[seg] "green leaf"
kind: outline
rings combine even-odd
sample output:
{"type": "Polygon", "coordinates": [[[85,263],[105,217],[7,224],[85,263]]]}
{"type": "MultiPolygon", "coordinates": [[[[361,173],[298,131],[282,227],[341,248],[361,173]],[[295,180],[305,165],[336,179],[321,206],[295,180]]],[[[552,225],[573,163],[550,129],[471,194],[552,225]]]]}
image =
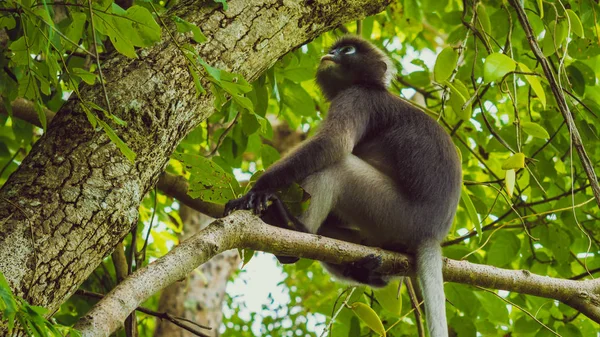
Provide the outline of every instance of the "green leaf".
{"type": "Polygon", "coordinates": [[[452,307],[455,307],[464,312],[466,315],[475,317],[480,314],[481,307],[481,303],[476,295],[472,289],[464,285],[448,283],[444,285],[445,292],[449,302],[452,303],[452,307]]]}
{"type": "Polygon", "coordinates": [[[35,108],[39,121],[45,133],[47,129],[47,117],[43,107],[39,100],[36,100],[35,108]]]}
{"type": "Polygon", "coordinates": [[[5,16],[0,17],[0,29],[2,29],[7,28],[5,29],[10,30],[12,29],[16,26],[16,22],[13,16],[7,15],[5,16]]]}
{"type": "Polygon", "coordinates": [[[238,247],[238,252],[239,254],[242,258],[243,263],[241,267],[242,268],[243,268],[250,262],[253,257],[255,253],[255,251],[251,249],[239,249],[238,247]]]}
{"type": "Polygon", "coordinates": [[[94,85],[97,75],[81,68],[73,68],[71,73],[79,77],[86,83],[90,85],[94,85]]]}
{"type": "Polygon", "coordinates": [[[81,103],[79,103],[80,106],[85,113],[88,120],[94,129],[97,127],[97,119],[95,115],[96,114],[93,114],[85,104],[81,103]]]}
{"type": "Polygon", "coordinates": [[[63,45],[67,50],[71,50],[75,48],[75,47],[72,43],[78,44],[82,36],[83,32],[84,26],[87,20],[87,17],[85,13],[73,11],[70,11],[70,22],[68,26],[64,29],[64,34],[70,41],[70,42],[64,41],[63,45]]]}
{"type": "MultiPolygon", "coordinates": [[[[29,50],[24,36],[21,37],[11,43],[9,48],[14,54],[11,60],[17,65],[28,65],[28,61],[31,57],[30,56],[29,50]]],[[[21,83],[21,81],[18,82],[21,83]]]]}
{"type": "Polygon", "coordinates": [[[537,6],[539,11],[539,15],[541,19],[542,18],[544,17],[543,0],[537,0],[537,6]]]}
{"type": "Polygon", "coordinates": [[[188,65],[188,67],[189,71],[192,76],[196,91],[196,97],[198,97],[202,94],[206,93],[206,91],[203,87],[200,81],[200,78],[196,70],[192,65],[188,65]]]}
{"type": "Polygon", "coordinates": [[[504,170],[515,169],[519,169],[524,168],[525,160],[525,155],[522,153],[515,153],[505,161],[504,162],[501,167],[504,170]]]}
{"type": "Polygon", "coordinates": [[[226,0],[214,0],[215,3],[219,3],[222,4],[223,10],[226,11],[228,10],[228,5],[226,0]]]}
{"type": "Polygon", "coordinates": [[[441,51],[436,60],[434,68],[434,78],[439,84],[445,81],[449,78],[456,67],[458,59],[458,55],[455,50],[451,47],[446,47],[441,51]]]}
{"type": "Polygon", "coordinates": [[[496,231],[492,239],[490,247],[487,253],[487,263],[499,267],[504,267],[513,261],[520,258],[519,256],[520,246],[520,240],[513,231],[496,231]]]}
{"type": "Polygon", "coordinates": [[[130,20],[130,25],[133,30],[130,35],[131,42],[136,46],[143,47],[148,47],[159,41],[161,37],[161,28],[154,18],[152,14],[149,10],[141,6],[135,5],[127,9],[126,19],[130,20]]]}
{"type": "Polygon", "coordinates": [[[462,188],[461,199],[465,207],[470,220],[474,225],[478,233],[479,241],[481,241],[483,234],[480,219],[475,207],[469,195],[467,188],[463,184],[462,188]]]}
{"type": "Polygon", "coordinates": [[[488,15],[487,14],[485,7],[482,3],[478,3],[477,8],[476,8],[478,23],[477,21],[478,26],[482,28],[485,33],[490,34],[492,31],[491,27],[491,23],[488,15]]]}
{"type": "Polygon", "coordinates": [[[281,156],[277,150],[271,146],[264,144],[261,147],[261,154],[262,162],[263,166],[265,169],[269,167],[278,160],[279,160],[281,156]]]}
{"type": "Polygon", "coordinates": [[[131,40],[132,30],[132,26],[130,21],[123,17],[111,15],[111,14],[100,11],[93,11],[95,27],[100,33],[108,36],[115,49],[120,53],[131,58],[137,58],[134,46],[131,40]]]}
{"type": "Polygon", "coordinates": [[[584,38],[584,31],[583,26],[579,17],[573,10],[569,9],[566,10],[566,11],[573,33],[582,38],[584,38]]]}
{"type": "Polygon", "coordinates": [[[251,135],[257,131],[260,127],[260,125],[257,119],[255,114],[249,113],[242,113],[242,127],[244,134],[248,136],[251,135]]]}
{"type": "Polygon", "coordinates": [[[358,318],[364,322],[369,328],[379,335],[384,337],[386,336],[386,332],[381,320],[375,311],[370,307],[364,303],[360,302],[356,302],[352,304],[351,303],[350,308],[358,318]]]}
{"type": "Polygon", "coordinates": [[[176,24],[177,30],[178,32],[183,33],[192,32],[194,41],[198,43],[202,43],[207,40],[206,36],[203,34],[199,27],[192,23],[186,21],[174,15],[172,18],[176,24]]]}
{"type": "Polygon", "coordinates": [[[235,193],[239,187],[236,181],[232,175],[226,172],[218,165],[213,161],[201,156],[181,153],[174,153],[172,158],[181,161],[191,173],[189,181],[188,194],[192,197],[215,203],[224,204],[228,201],[237,197],[235,193]]]}
{"type": "MultiPolygon", "coordinates": [[[[545,108],[546,106],[546,97],[545,92],[541,84],[541,82],[538,76],[530,75],[524,75],[526,79],[529,83],[532,89],[538,98],[541,102],[543,107],[545,108]]],[[[522,63],[518,63],[520,70],[524,72],[532,72],[526,65],[522,63]]]]}
{"type": "Polygon", "coordinates": [[[585,79],[583,74],[578,68],[573,65],[568,65],[565,70],[570,83],[574,92],[580,96],[583,96],[585,93],[585,79]]]}
{"type": "Polygon", "coordinates": [[[506,172],[505,179],[505,187],[509,197],[512,197],[514,189],[516,178],[516,174],[514,169],[510,169],[505,171],[506,172]]]}
{"type": "Polygon", "coordinates": [[[105,132],[111,140],[117,147],[121,152],[131,163],[135,163],[136,154],[122,141],[110,126],[100,119],[96,119],[99,125],[103,128],[105,132]]]}
{"type": "Polygon", "coordinates": [[[491,82],[500,79],[508,73],[515,70],[516,65],[515,61],[506,55],[499,53],[491,53],[486,59],[484,65],[484,82],[491,82]]]}
{"type": "Polygon", "coordinates": [[[402,308],[402,298],[399,292],[400,280],[395,280],[383,288],[373,289],[374,294],[377,300],[384,309],[395,316],[400,316],[402,308]]]}
{"type": "Polygon", "coordinates": [[[301,85],[295,83],[285,79],[284,85],[281,87],[282,91],[282,100],[283,104],[296,114],[302,116],[313,116],[315,113],[315,106],[312,98],[301,85]]]}
{"type": "Polygon", "coordinates": [[[532,136],[535,137],[543,139],[547,139],[550,137],[547,131],[540,125],[536,123],[532,122],[521,122],[521,126],[523,131],[532,136]]]}
{"type": "Polygon", "coordinates": [[[453,84],[447,81],[443,82],[451,89],[451,95],[449,101],[449,103],[456,115],[463,120],[467,121],[471,118],[472,114],[472,106],[470,105],[464,106],[470,97],[467,87],[459,80],[455,79],[453,84]]]}

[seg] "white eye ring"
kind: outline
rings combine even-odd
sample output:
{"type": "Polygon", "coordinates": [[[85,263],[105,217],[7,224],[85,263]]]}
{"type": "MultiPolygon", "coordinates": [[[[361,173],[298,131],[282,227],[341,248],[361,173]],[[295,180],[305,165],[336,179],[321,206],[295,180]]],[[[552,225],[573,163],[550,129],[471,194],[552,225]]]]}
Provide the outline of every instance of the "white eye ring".
{"type": "Polygon", "coordinates": [[[345,54],[354,54],[356,52],[356,48],[353,46],[347,46],[343,48],[342,48],[341,52],[345,54]]]}

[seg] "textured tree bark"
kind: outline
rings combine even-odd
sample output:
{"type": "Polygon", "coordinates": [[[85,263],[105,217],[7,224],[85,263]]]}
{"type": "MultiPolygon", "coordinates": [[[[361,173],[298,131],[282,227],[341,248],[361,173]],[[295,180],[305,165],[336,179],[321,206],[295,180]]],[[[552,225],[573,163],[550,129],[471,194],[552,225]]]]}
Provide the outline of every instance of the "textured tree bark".
{"type": "MultiPolygon", "coordinates": [[[[77,102],[73,101],[66,105],[52,121],[45,136],[35,145],[30,154],[0,190],[0,268],[16,293],[34,304],[45,306],[52,312],[79,286],[136,222],[138,205],[164,168],[171,153],[184,136],[213,111],[211,94],[197,98],[187,67],[187,62],[166,33],[164,40],[151,48],[139,51],[139,59],[130,59],[114,53],[102,64],[108,94],[114,114],[128,123],[126,127],[113,126],[117,133],[137,155],[134,165],[128,161],[102,131],[92,129],[77,102]]],[[[228,0],[229,10],[223,11],[221,6],[210,1],[182,0],[171,13],[200,26],[208,38],[207,42],[196,47],[199,53],[208,63],[220,68],[239,73],[251,82],[285,53],[344,22],[357,19],[381,11],[389,0],[308,1],[262,0],[228,0]]],[[[83,87],[81,92],[84,99],[104,106],[102,87],[83,87]]],[[[187,37],[178,35],[179,42],[187,42],[187,37]]]]}
{"type": "MultiPolygon", "coordinates": [[[[165,312],[188,319],[203,325],[212,327],[211,331],[204,331],[209,336],[214,337],[219,336],[218,332],[222,321],[222,308],[227,282],[232,273],[236,271],[240,260],[236,250],[231,250],[219,254],[200,266],[197,271],[189,274],[185,279],[172,284],[163,290],[159,303],[158,311],[165,312]]],[[[183,205],[179,213],[184,226],[184,233],[180,240],[185,240],[211,223],[213,219],[183,205]]],[[[154,333],[154,337],[192,337],[196,335],[164,320],[159,320],[154,333]]]]}

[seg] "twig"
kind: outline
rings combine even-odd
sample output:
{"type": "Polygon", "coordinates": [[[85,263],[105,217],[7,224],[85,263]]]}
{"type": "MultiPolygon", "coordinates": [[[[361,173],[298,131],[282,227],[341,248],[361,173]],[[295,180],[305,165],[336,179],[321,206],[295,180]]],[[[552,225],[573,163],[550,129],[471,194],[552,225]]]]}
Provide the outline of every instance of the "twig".
{"type": "MultiPolygon", "coordinates": [[[[190,323],[202,329],[208,330],[212,330],[211,327],[202,325],[185,318],[170,314],[167,312],[159,312],[148,309],[144,307],[138,307],[134,310],[162,319],[165,319],[173,324],[182,328],[198,336],[203,337],[210,337],[202,332],[181,322],[182,321],[190,323]]],[[[99,299],[103,299],[105,295],[85,290],[79,290],[75,291],[77,295],[99,299]]]]}
{"type": "Polygon", "coordinates": [[[556,100],[558,107],[566,122],[575,148],[578,154],[584,170],[590,182],[597,205],[600,206],[600,186],[591,161],[586,151],[582,140],[566,101],[564,94],[556,80],[554,73],[547,58],[543,54],[534,35],[531,25],[523,8],[517,0],[509,0],[511,6],[515,9],[520,22],[524,30],[532,51],[540,63],[547,79],[552,92],[556,100]]]}
{"type": "Polygon", "coordinates": [[[543,327],[548,330],[552,333],[557,336],[562,337],[562,336],[543,323],[533,315],[529,312],[520,306],[513,302],[506,299],[495,292],[485,288],[478,286],[474,286],[479,289],[490,293],[494,295],[503,301],[512,306],[515,307],[526,314],[543,327]]]}
{"type": "Polygon", "coordinates": [[[334,322],[337,317],[346,306],[348,301],[352,295],[356,288],[357,287],[352,287],[351,291],[349,293],[343,303],[331,318],[330,322],[329,323],[325,328],[321,334],[320,337],[324,337],[326,333],[326,332],[330,330],[334,322]]]}
{"type": "Polygon", "coordinates": [[[94,47],[94,57],[96,61],[99,73],[100,80],[103,90],[104,96],[107,106],[107,110],[112,116],[112,112],[104,79],[101,65],[100,60],[96,38],[96,34],[94,24],[94,15],[92,5],[92,0],[88,0],[89,13],[90,17],[90,22],[92,34],[93,43],[94,47]]]}
{"type": "MultiPolygon", "coordinates": [[[[415,313],[415,318],[419,337],[426,337],[425,332],[423,324],[422,315],[416,294],[410,277],[404,277],[404,281],[407,287],[410,300],[415,313]]],[[[433,318],[427,317],[428,320],[433,318]]]]}

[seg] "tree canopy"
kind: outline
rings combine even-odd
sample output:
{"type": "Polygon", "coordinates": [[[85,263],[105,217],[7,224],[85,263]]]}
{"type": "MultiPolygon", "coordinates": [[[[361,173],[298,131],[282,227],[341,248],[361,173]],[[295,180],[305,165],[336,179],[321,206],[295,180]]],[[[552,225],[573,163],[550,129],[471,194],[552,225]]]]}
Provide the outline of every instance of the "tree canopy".
{"type": "MultiPolygon", "coordinates": [[[[352,33],[370,40],[389,55],[400,71],[389,89],[437,120],[452,137],[462,161],[464,186],[455,221],[442,249],[448,259],[445,271],[448,323],[454,336],[598,336],[600,317],[600,188],[596,174],[600,161],[600,19],[600,6],[593,0],[460,1],[454,0],[402,0],[389,3],[362,1],[335,2],[307,1],[302,5],[264,1],[218,1],[195,4],[191,1],[63,1],[8,0],[0,4],[0,98],[0,230],[0,313],[5,329],[26,325],[34,336],[59,336],[91,309],[89,293],[107,293],[132,272],[176,249],[184,225],[178,211],[184,204],[217,218],[225,202],[246,192],[258,175],[304,138],[312,136],[329,107],[313,78],[321,56],[340,35],[352,33]],[[117,266],[122,256],[125,266],[122,274],[117,266]],[[51,315],[58,326],[43,322],[51,315]],[[476,269],[479,264],[503,269],[476,269]],[[66,220],[71,228],[57,226],[66,220]],[[64,169],[66,157],[71,169],[64,169]]],[[[290,300],[269,300],[261,312],[250,312],[238,298],[225,297],[222,336],[424,336],[418,286],[406,276],[379,290],[336,283],[313,259],[282,267],[284,278],[279,288],[290,300]]],[[[244,265],[253,263],[254,248],[276,253],[288,249],[307,255],[312,242],[299,236],[283,247],[284,234],[257,226],[239,231],[252,238],[218,242],[240,249],[244,265]]],[[[220,249],[210,246],[210,234],[240,227],[215,224],[198,239],[197,247],[205,247],[194,262],[204,262],[220,249]]],[[[297,185],[281,194],[291,209],[298,213],[306,201],[297,185]]],[[[152,335],[157,322],[137,314],[138,335],[152,335]]],[[[327,259],[336,258],[329,243],[309,257],[327,259]]],[[[138,299],[146,308],[157,309],[159,292],[138,299]]],[[[233,214],[231,223],[258,221],[233,214]]],[[[174,281],[186,275],[183,270],[168,275],[174,281]]]]}

